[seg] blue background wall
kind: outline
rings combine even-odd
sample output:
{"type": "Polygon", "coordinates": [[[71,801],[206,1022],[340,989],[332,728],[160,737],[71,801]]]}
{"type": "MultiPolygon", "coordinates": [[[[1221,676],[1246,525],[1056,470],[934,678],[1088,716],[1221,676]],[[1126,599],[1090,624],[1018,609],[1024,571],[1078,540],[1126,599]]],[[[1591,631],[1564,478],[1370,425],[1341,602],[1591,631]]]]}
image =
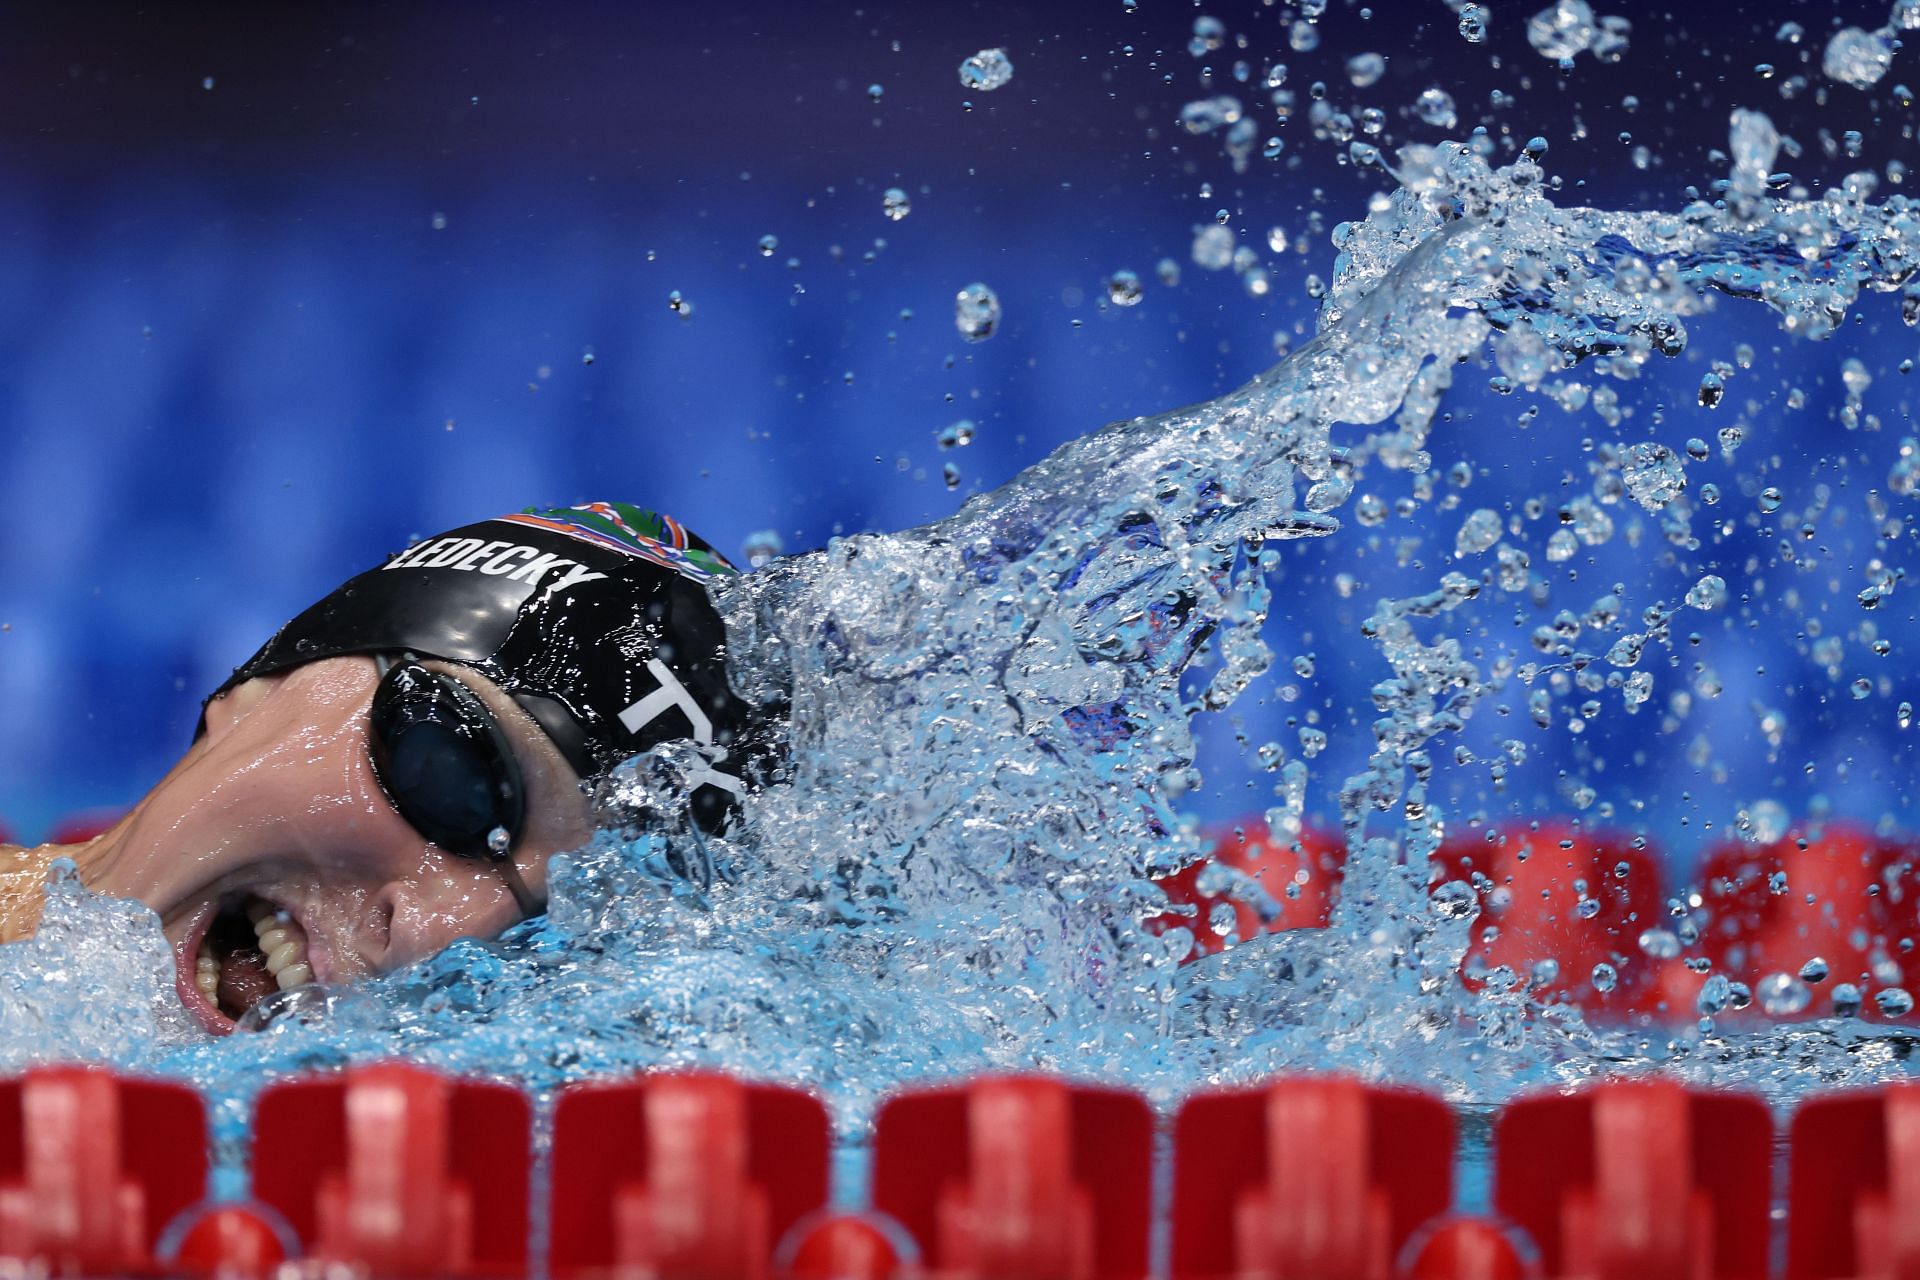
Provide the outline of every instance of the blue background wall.
{"type": "MultiPolygon", "coordinates": [[[[1181,135],[1178,107],[1206,91],[1262,95],[1230,82],[1233,59],[1288,61],[1304,113],[1310,83],[1392,108],[1394,137],[1435,138],[1404,110],[1428,84],[1448,87],[1471,125],[1497,87],[1517,102],[1491,113],[1500,146],[1544,133],[1571,200],[1678,207],[1684,185],[1721,175],[1727,108],[1760,104],[1810,144],[1795,173],[1812,183],[1912,147],[1884,99],[1786,100],[1752,66],[1819,56],[1775,40],[1780,12],[1714,19],[1711,34],[1634,5],[1635,43],[1624,63],[1558,72],[1524,45],[1520,7],[1500,5],[1492,41],[1468,46],[1442,3],[1332,4],[1315,51],[1287,50],[1282,10],[1255,3],[1210,6],[1250,48],[1190,57],[1191,5],[1103,0],[1090,4],[426,5],[270,12],[219,7],[14,14],[0,49],[0,761],[0,817],[33,836],[64,811],[135,798],[187,741],[200,697],[293,611],[411,537],[524,504],[621,497],[672,510],[728,554],[768,527],[797,551],[839,532],[920,524],[1104,421],[1205,399],[1272,363],[1274,334],[1308,332],[1308,274],[1331,275],[1327,231],[1383,185],[1293,120],[1282,156],[1236,176],[1214,138],[1181,135]],[[1221,208],[1274,273],[1266,298],[1189,260],[1192,232],[1221,208]],[[1007,317],[992,341],[964,344],[952,328],[953,292],[977,278],[998,289],[1007,317]],[[1016,78],[991,95],[960,87],[959,59],[986,46],[1008,47],[1016,78]],[[1861,163],[1820,150],[1819,129],[1865,128],[1886,144],[1861,163]],[[1364,94],[1344,84],[1344,60],[1368,49],[1390,54],[1389,77],[1364,94]],[[1105,277],[1125,267],[1148,281],[1140,307],[1105,306],[1105,277]],[[963,416],[979,424],[971,446],[942,452],[936,433],[963,416]],[[897,184],[913,197],[906,220],[883,217],[881,191],[897,184]],[[1306,239],[1307,253],[1265,251],[1272,225],[1306,239]],[[1153,280],[1161,257],[1182,264],[1177,288],[1153,280]]],[[[1505,443],[1472,505],[1553,486],[1591,421],[1505,443]]],[[[1789,347],[1816,399],[1784,448],[1811,459],[1828,447],[1841,350],[1789,347]]],[[[1808,740],[1905,761],[1893,730],[1863,729],[1808,685],[1808,740]]],[[[1906,412],[1892,366],[1913,344],[1883,307],[1849,350],[1876,363],[1891,422],[1906,412]]],[[[1334,542],[1298,552],[1282,607],[1325,609],[1334,542]]],[[[1377,664],[1325,665],[1317,697],[1363,716],[1377,664]]],[[[1614,771],[1674,824],[1692,809],[1657,797],[1680,749],[1614,771]]],[[[1217,785],[1201,811],[1256,810],[1218,733],[1217,785]]],[[[1589,743],[1546,739],[1536,761],[1539,804],[1589,743]]],[[[1728,698],[1727,758],[1765,762],[1743,707],[1728,698]]],[[[1726,343],[1658,374],[1682,401],[1726,343]]],[[[1276,732],[1289,709],[1270,697],[1240,709],[1255,742],[1276,732]]],[[[1740,639],[1794,661],[1790,627],[1740,639]]],[[[1894,805],[1891,773],[1858,803],[1894,805]]],[[[1877,26],[1883,4],[1832,10],[1877,26]]],[[[1327,618],[1320,648],[1357,620],[1327,618]]],[[[1450,540],[1457,512],[1427,529],[1450,540]]]]}

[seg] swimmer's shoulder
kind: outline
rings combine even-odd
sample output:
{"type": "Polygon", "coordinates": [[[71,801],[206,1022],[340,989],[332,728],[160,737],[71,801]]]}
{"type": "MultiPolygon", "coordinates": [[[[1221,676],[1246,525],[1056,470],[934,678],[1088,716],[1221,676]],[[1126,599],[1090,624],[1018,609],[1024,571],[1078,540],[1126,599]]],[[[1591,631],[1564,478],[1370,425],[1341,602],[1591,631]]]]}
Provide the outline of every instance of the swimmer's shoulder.
{"type": "Polygon", "coordinates": [[[37,926],[42,909],[46,876],[52,861],[69,849],[56,845],[26,846],[0,843],[0,942],[15,941],[30,934],[37,926]]]}

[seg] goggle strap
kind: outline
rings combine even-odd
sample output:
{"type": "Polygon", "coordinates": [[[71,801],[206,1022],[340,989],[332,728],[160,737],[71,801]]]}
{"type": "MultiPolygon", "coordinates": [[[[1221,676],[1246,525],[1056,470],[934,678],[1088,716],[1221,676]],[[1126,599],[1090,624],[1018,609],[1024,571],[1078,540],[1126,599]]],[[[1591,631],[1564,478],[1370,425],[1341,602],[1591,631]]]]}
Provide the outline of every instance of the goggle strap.
{"type": "Polygon", "coordinates": [[[511,852],[507,852],[493,861],[513,896],[524,918],[531,918],[540,914],[544,909],[544,905],[532,892],[525,882],[513,860],[511,852]]]}

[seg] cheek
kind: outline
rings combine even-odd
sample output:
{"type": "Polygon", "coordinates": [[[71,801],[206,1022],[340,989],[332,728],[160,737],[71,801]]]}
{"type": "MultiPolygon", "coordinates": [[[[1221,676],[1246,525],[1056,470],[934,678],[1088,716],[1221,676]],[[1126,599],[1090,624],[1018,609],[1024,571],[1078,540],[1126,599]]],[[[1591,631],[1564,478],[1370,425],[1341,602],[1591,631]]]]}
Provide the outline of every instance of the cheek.
{"type": "Polygon", "coordinates": [[[442,867],[384,889],[381,900],[389,911],[390,947],[381,968],[389,969],[432,955],[460,937],[492,937],[519,920],[519,914],[504,883],[488,868],[442,867]]]}

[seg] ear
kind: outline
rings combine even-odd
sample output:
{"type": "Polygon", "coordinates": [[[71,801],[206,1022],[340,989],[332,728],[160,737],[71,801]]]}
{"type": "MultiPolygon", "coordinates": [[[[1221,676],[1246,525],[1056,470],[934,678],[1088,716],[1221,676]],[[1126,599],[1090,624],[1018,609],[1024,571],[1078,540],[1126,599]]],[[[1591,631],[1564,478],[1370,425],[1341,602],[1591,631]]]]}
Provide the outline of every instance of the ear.
{"type": "Polygon", "coordinates": [[[212,742],[221,739],[256,707],[285,679],[285,672],[248,680],[208,702],[204,709],[205,733],[201,741],[212,742]]]}

